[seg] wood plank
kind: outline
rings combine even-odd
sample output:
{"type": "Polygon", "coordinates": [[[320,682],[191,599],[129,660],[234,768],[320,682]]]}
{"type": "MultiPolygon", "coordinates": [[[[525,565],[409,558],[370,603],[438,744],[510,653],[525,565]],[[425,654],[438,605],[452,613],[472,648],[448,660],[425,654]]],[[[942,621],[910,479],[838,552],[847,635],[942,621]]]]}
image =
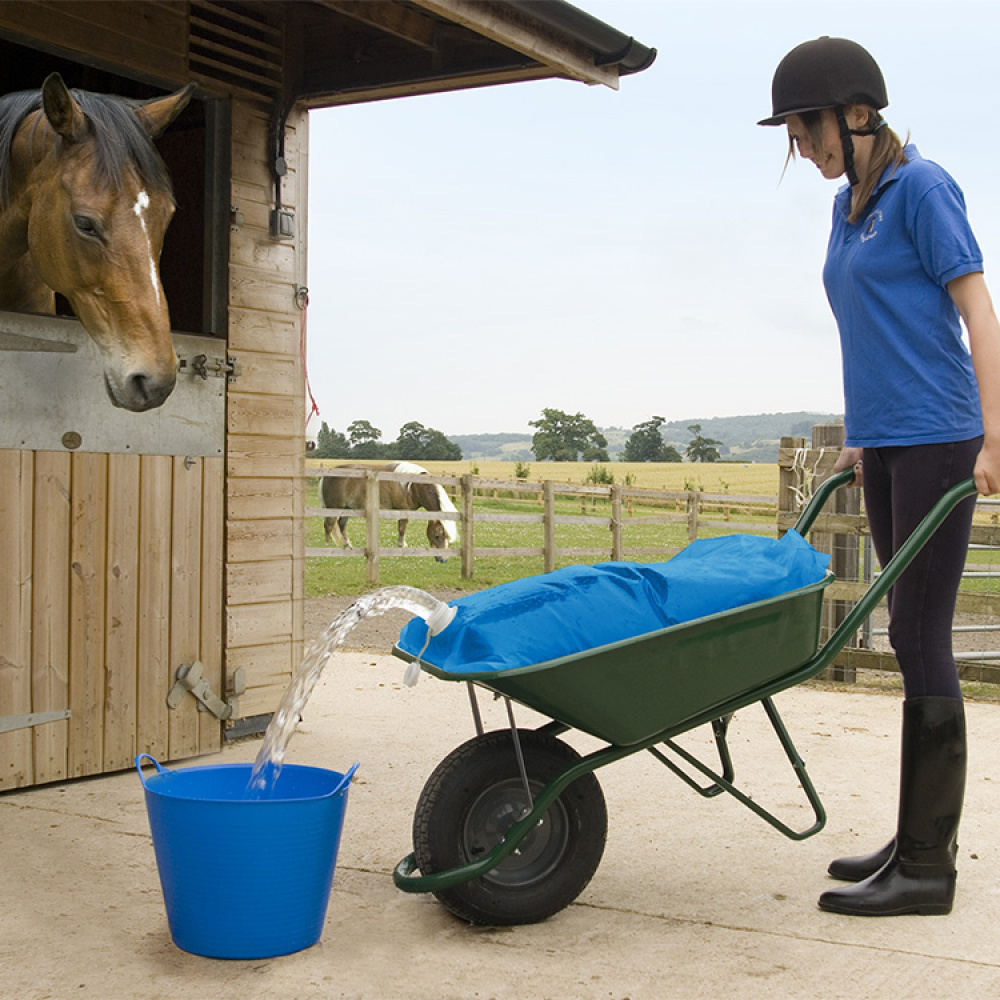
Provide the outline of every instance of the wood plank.
{"type": "MultiPolygon", "coordinates": [[[[194,663],[200,656],[201,629],[200,624],[201,596],[200,592],[201,560],[201,506],[203,463],[197,459],[189,465],[179,456],[173,458],[172,507],[172,523],[176,526],[171,545],[170,669],[172,678],[181,665],[194,663]]],[[[191,696],[186,696],[177,708],[171,709],[168,717],[169,759],[175,760],[198,753],[200,723],[198,716],[198,702],[191,696]]]]}
{"type": "Polygon", "coordinates": [[[137,748],[163,761],[169,757],[169,731],[166,698],[173,682],[170,653],[171,552],[173,529],[171,522],[173,462],[169,456],[141,456],[142,485],[139,514],[139,587],[138,606],[139,628],[137,651],[137,748]]]}
{"type": "Polygon", "coordinates": [[[295,439],[302,435],[304,421],[301,395],[268,395],[243,392],[229,394],[228,420],[230,428],[243,434],[295,439]]]}
{"type": "Polygon", "coordinates": [[[231,350],[296,357],[300,357],[301,313],[289,314],[278,314],[248,309],[231,308],[229,316],[229,344],[231,350]]]}
{"type": "MultiPolygon", "coordinates": [[[[215,693],[224,698],[226,687],[224,676],[223,643],[224,598],[223,571],[225,527],[225,464],[223,458],[205,458],[202,487],[201,590],[201,605],[200,609],[201,629],[200,658],[204,667],[204,674],[215,693]]],[[[210,712],[199,713],[199,753],[216,752],[221,747],[222,725],[210,712]]]]}
{"type": "MultiPolygon", "coordinates": [[[[297,251],[294,245],[283,242],[242,239],[233,239],[230,258],[232,264],[254,268],[266,273],[284,276],[295,273],[297,251]]],[[[269,225],[269,219],[264,223],[269,225]]]]}
{"type": "Polygon", "coordinates": [[[291,516],[287,518],[237,522],[229,521],[227,525],[227,551],[229,564],[272,560],[289,559],[294,556],[294,520],[291,516]]]}
{"type": "Polygon", "coordinates": [[[249,646],[267,645],[283,641],[287,642],[291,639],[292,617],[290,602],[286,600],[268,604],[257,604],[250,606],[238,607],[230,606],[227,610],[227,641],[230,649],[249,646]]]}
{"type": "MultiPolygon", "coordinates": [[[[4,564],[0,582],[0,715],[23,715],[32,711],[31,669],[31,555],[32,511],[31,494],[33,474],[31,452],[0,451],[0,551],[4,564]]],[[[32,732],[29,728],[0,734],[0,789],[20,787],[30,783],[33,777],[32,732]]]]}
{"type": "Polygon", "coordinates": [[[296,433],[301,434],[304,421],[304,408],[302,399],[303,381],[301,358],[297,351],[294,355],[262,354],[241,349],[236,355],[240,366],[240,376],[229,392],[230,410],[228,418],[228,426],[231,433],[253,433],[244,430],[239,421],[242,409],[233,410],[233,405],[239,405],[239,397],[245,394],[254,395],[273,395],[294,398],[299,407],[300,421],[296,433]]]}
{"type": "Polygon", "coordinates": [[[232,477],[245,477],[249,478],[272,477],[291,479],[302,473],[304,450],[294,449],[294,442],[289,439],[276,439],[245,435],[230,431],[227,438],[227,476],[232,477]]]}
{"type": "MultiPolygon", "coordinates": [[[[35,712],[61,711],[69,708],[69,635],[68,624],[70,612],[70,509],[71,458],[68,452],[38,452],[35,456],[34,519],[37,529],[33,534],[32,678],[32,705],[35,712]]],[[[33,729],[34,781],[39,784],[67,778],[69,722],[60,720],[33,729]]]]}
{"type": "Polygon", "coordinates": [[[279,314],[292,314],[296,309],[294,296],[296,284],[293,275],[288,275],[286,280],[276,280],[273,275],[265,274],[253,268],[239,265],[230,265],[230,304],[237,307],[246,307],[275,312],[279,314]]]}
{"type": "Polygon", "coordinates": [[[241,700],[239,711],[240,717],[274,711],[292,675],[294,665],[288,641],[283,638],[271,644],[230,648],[227,652],[227,668],[231,671],[242,668],[247,676],[248,692],[267,690],[272,692],[273,700],[267,705],[258,700],[252,709],[241,700]]]}
{"type": "Polygon", "coordinates": [[[107,455],[79,453],[72,456],[71,466],[72,488],[71,498],[70,657],[70,734],[68,771],[72,777],[99,773],[103,764],[106,579],[108,478],[107,455]]]}
{"type": "MultiPolygon", "coordinates": [[[[273,175],[267,158],[261,155],[260,141],[265,141],[255,134],[250,141],[243,141],[237,138],[232,145],[232,181],[237,184],[250,186],[262,191],[273,191],[274,187],[273,175]]],[[[298,207],[298,203],[293,199],[294,178],[300,168],[300,155],[294,144],[289,142],[286,136],[286,153],[285,160],[287,171],[282,180],[282,202],[284,206],[298,207]],[[285,187],[289,188],[287,200],[285,187]]]]}
{"type": "Polygon", "coordinates": [[[88,62],[97,59],[137,71],[142,78],[186,82],[186,22],[166,15],[162,7],[135,3],[114,4],[77,2],[73,0],[6,0],[0,6],[0,26],[45,43],[85,57],[88,62]]]}
{"type": "Polygon", "coordinates": [[[260,478],[230,479],[228,491],[228,505],[229,519],[238,521],[275,518],[285,516],[293,509],[296,490],[294,481],[286,479],[260,478]]]}
{"type": "Polygon", "coordinates": [[[227,569],[226,602],[230,607],[270,603],[288,599],[293,590],[293,580],[294,562],[283,559],[265,562],[231,563],[227,569]]]}
{"type": "Polygon", "coordinates": [[[106,576],[107,595],[103,769],[107,771],[128,768],[137,753],[137,644],[138,628],[140,461],[139,455],[115,454],[108,458],[108,542],[106,576]]]}

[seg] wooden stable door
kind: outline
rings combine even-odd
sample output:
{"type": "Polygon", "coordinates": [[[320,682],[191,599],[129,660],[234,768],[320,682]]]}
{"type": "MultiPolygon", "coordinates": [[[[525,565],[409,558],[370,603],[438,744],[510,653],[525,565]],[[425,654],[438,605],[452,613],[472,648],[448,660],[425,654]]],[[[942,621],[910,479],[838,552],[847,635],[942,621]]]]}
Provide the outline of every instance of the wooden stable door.
{"type": "MultiPolygon", "coordinates": [[[[8,425],[0,459],[0,790],[128,768],[138,752],[149,752],[161,760],[175,760],[220,748],[222,723],[188,694],[171,707],[166,702],[180,667],[200,660],[208,686],[217,694],[223,691],[222,635],[223,607],[224,462],[221,454],[135,454],[140,438],[125,431],[120,452],[13,447],[8,425]]],[[[143,414],[120,415],[103,399],[93,401],[99,428],[92,431],[83,415],[71,425],[82,442],[142,420],[143,414]]],[[[207,383],[178,388],[177,413],[188,420],[194,412],[189,392],[218,394],[220,389],[207,383]]]]}

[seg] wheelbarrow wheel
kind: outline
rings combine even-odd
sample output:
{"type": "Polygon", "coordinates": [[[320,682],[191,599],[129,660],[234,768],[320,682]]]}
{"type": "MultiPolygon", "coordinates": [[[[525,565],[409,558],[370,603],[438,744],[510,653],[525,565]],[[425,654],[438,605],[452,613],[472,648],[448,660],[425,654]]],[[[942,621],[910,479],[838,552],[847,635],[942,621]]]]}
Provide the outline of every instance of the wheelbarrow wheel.
{"type": "MultiPolygon", "coordinates": [[[[460,918],[476,924],[509,925],[540,922],[570,904],[587,885],[600,863],[606,838],[607,816],[603,794],[594,774],[584,774],[566,787],[516,849],[487,874],[468,882],[434,893],[444,906],[460,918]]],[[[510,731],[496,731],[474,738],[456,749],[440,763],[426,783],[416,808],[413,833],[415,856],[420,871],[426,875],[473,862],[495,846],[510,827],[530,809],[510,731]]],[[[532,797],[580,758],[576,751],[551,735],[519,729],[519,738],[532,797]]]]}

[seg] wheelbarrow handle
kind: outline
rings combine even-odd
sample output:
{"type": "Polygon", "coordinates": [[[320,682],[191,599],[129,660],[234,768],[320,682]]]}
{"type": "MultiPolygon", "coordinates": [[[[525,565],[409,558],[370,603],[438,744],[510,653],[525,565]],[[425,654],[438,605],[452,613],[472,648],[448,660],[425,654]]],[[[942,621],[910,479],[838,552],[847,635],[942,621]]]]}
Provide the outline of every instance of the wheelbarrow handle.
{"type": "Polygon", "coordinates": [[[842,486],[851,484],[856,476],[853,468],[848,468],[832,476],[820,485],[798,517],[795,526],[795,530],[804,537],[811,528],[817,516],[833,492],[842,486]]]}

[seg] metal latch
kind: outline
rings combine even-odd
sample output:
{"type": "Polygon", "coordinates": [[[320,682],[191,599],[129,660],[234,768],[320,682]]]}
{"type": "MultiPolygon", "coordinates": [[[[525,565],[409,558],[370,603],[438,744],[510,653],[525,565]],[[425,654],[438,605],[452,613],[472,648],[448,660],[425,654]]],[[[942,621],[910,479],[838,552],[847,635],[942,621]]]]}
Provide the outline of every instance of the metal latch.
{"type": "Polygon", "coordinates": [[[238,669],[230,676],[225,701],[214,693],[204,675],[204,666],[200,661],[182,665],[177,670],[175,682],[167,696],[167,706],[174,710],[181,704],[186,693],[190,693],[198,702],[199,711],[208,711],[221,721],[229,720],[236,712],[239,698],[246,691],[245,674],[242,668],[238,669]]]}
{"type": "Polygon", "coordinates": [[[205,354],[199,354],[191,358],[180,358],[178,368],[180,373],[189,372],[205,381],[210,377],[225,378],[230,383],[234,383],[240,374],[239,363],[235,357],[228,355],[224,358],[216,357],[210,358],[205,354]]]}
{"type": "Polygon", "coordinates": [[[0,733],[4,733],[37,726],[48,723],[69,719],[72,713],[68,710],[5,716],[0,717],[0,733]]]}

